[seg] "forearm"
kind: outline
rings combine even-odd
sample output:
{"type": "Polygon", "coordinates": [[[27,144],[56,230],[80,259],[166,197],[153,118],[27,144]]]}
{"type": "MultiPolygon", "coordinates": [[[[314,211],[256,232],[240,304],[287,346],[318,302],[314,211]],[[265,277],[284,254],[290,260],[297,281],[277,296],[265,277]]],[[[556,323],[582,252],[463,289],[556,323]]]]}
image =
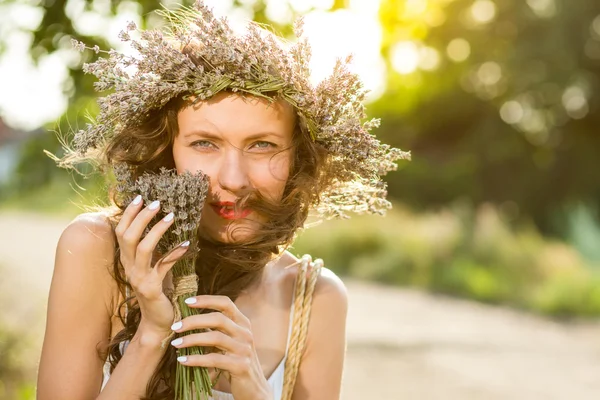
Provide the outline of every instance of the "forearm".
{"type": "Polygon", "coordinates": [[[97,398],[99,400],[109,399],[112,400],[138,400],[145,395],[147,385],[154,373],[158,365],[166,350],[160,347],[161,338],[157,335],[138,329],[128,346],[123,356],[115,368],[103,390],[97,398]]]}

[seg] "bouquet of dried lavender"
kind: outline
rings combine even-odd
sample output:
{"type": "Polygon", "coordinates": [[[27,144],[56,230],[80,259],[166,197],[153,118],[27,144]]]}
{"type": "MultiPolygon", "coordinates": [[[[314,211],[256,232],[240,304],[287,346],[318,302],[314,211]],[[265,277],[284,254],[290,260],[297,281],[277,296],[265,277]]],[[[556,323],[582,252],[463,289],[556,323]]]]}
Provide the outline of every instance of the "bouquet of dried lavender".
{"type": "MultiPolygon", "coordinates": [[[[175,218],[172,228],[164,234],[158,245],[159,252],[164,255],[180,242],[190,241],[189,256],[177,261],[172,270],[174,288],[171,299],[174,309],[176,320],[200,313],[200,309],[187,307],[184,302],[186,298],[197,295],[198,285],[195,265],[197,250],[195,239],[209,185],[207,177],[202,172],[177,174],[177,170],[169,170],[163,167],[157,174],[145,173],[134,181],[129,166],[120,163],[113,168],[117,182],[117,191],[126,198],[132,197],[135,193],[139,193],[147,204],[158,199],[161,203],[161,211],[154,219],[147,230],[167,214],[173,212],[175,218]]],[[[206,367],[190,367],[177,363],[175,390],[175,399],[192,399],[194,391],[197,399],[202,399],[203,392],[212,395],[212,385],[206,367]]],[[[204,349],[200,347],[178,348],[178,355],[204,354],[204,349]]],[[[166,346],[175,333],[163,340],[162,347],[166,346]]],[[[200,332],[199,330],[183,332],[182,336],[200,332]]]]}

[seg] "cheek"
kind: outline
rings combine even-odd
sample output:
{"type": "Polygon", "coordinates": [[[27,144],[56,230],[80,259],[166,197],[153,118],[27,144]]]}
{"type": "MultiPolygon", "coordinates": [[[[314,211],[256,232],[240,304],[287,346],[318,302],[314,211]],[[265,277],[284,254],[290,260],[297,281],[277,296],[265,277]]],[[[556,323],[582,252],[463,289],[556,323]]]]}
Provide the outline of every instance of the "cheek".
{"type": "Polygon", "coordinates": [[[286,152],[280,153],[276,155],[270,160],[269,167],[272,175],[275,179],[280,181],[285,184],[289,177],[290,172],[291,158],[291,152],[287,151],[286,152]]]}
{"type": "Polygon", "coordinates": [[[284,152],[276,155],[269,160],[262,163],[258,168],[254,169],[253,178],[253,183],[254,187],[260,190],[263,194],[268,195],[272,198],[276,199],[280,199],[283,193],[286,184],[289,177],[291,160],[288,152],[284,152]]]}

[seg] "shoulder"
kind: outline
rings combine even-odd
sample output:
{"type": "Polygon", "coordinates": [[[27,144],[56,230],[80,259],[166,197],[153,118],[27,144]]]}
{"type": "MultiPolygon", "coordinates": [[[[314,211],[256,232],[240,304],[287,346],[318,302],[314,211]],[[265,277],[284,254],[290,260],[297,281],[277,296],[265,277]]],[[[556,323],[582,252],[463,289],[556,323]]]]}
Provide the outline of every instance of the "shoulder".
{"type": "MultiPolygon", "coordinates": [[[[336,273],[325,266],[322,260],[315,259],[309,268],[314,268],[314,264],[321,263],[320,271],[317,277],[313,292],[309,327],[307,335],[307,350],[311,346],[314,341],[325,331],[333,328],[339,331],[344,331],[348,309],[348,291],[343,281],[336,273]]],[[[301,268],[288,268],[294,282],[301,268]]],[[[290,262],[289,266],[299,263],[299,259],[288,253],[287,256],[290,262]]]]}
{"type": "MultiPolygon", "coordinates": [[[[318,262],[322,265],[314,287],[313,300],[320,298],[324,298],[327,300],[334,300],[340,303],[347,303],[348,293],[345,285],[341,278],[337,276],[337,274],[325,266],[323,260],[316,258],[309,268],[314,269],[314,264],[318,262]]],[[[283,257],[284,259],[284,263],[288,266],[283,269],[289,270],[288,277],[295,279],[299,273],[300,268],[290,268],[294,265],[298,266],[301,260],[290,253],[291,252],[286,251],[283,257]]]]}
{"type": "Polygon", "coordinates": [[[74,244],[86,246],[91,245],[94,247],[114,244],[113,235],[113,230],[112,225],[107,215],[99,212],[92,213],[83,213],[74,218],[65,229],[62,234],[60,239],[63,244],[74,244]]]}
{"type": "Polygon", "coordinates": [[[100,214],[80,214],[64,230],[58,242],[52,279],[49,292],[45,333],[38,374],[38,393],[55,393],[55,398],[91,398],[90,390],[100,377],[103,359],[99,355],[97,346],[101,344],[104,352],[107,338],[110,337],[112,312],[111,305],[115,284],[111,274],[114,255],[111,223],[100,214]],[[65,377],[77,377],[72,383],[65,377]]]}
{"type": "Polygon", "coordinates": [[[348,291],[343,281],[331,270],[324,266],[323,261],[319,259],[315,259],[314,264],[322,263],[321,269],[316,281],[312,297],[311,318],[312,330],[309,328],[307,340],[307,347],[320,335],[324,332],[333,330],[344,331],[345,327],[348,308],[348,291]]]}
{"type": "Polygon", "coordinates": [[[111,281],[112,277],[111,273],[114,262],[115,243],[112,225],[108,217],[101,213],[85,213],[79,215],[71,221],[62,233],[57,245],[55,265],[55,274],[67,276],[70,281],[75,281],[76,277],[88,281],[97,282],[101,281],[107,285],[102,285],[108,292],[112,291],[111,281]]]}
{"type": "MultiPolygon", "coordinates": [[[[296,382],[293,391],[293,400],[310,398],[327,399],[340,398],[340,393],[342,374],[346,349],[346,323],[348,311],[348,292],[344,283],[333,271],[322,265],[315,284],[306,334],[306,340],[301,357],[301,361],[296,382]]],[[[315,259],[314,264],[320,265],[321,260],[315,259]]]]}

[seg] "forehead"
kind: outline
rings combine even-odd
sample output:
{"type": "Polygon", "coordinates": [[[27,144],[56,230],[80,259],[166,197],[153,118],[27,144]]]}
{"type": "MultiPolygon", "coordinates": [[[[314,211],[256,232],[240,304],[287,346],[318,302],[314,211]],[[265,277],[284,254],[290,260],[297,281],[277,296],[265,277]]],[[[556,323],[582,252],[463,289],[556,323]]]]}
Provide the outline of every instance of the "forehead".
{"type": "Polygon", "coordinates": [[[200,128],[223,134],[251,134],[269,131],[291,136],[294,128],[296,115],[292,106],[283,100],[278,100],[271,103],[265,99],[253,96],[244,96],[226,92],[222,92],[205,101],[200,101],[196,104],[185,107],[178,114],[179,134],[183,135],[200,128]]]}

